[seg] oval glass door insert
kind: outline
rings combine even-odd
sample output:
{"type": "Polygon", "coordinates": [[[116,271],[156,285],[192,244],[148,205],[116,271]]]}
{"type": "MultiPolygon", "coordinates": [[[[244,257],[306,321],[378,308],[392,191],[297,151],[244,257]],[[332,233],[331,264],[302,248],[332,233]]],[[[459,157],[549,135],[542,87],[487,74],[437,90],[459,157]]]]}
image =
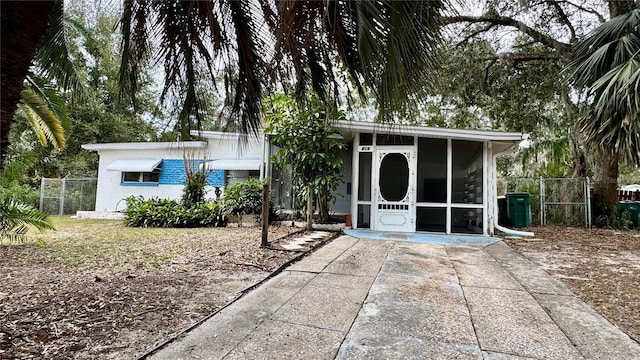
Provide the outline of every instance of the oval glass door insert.
{"type": "Polygon", "coordinates": [[[389,201],[400,201],[404,199],[407,193],[409,176],[409,165],[406,157],[399,153],[391,153],[384,156],[379,169],[379,185],[380,193],[384,200],[389,201]]]}

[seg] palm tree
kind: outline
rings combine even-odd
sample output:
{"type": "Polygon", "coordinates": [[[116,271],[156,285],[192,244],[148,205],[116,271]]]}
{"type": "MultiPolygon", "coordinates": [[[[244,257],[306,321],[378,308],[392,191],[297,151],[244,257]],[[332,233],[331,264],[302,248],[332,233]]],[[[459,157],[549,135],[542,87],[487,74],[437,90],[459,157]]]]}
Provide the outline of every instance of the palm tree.
{"type": "Polygon", "coordinates": [[[599,27],[589,36],[576,45],[576,59],[574,63],[575,69],[573,77],[578,88],[587,88],[588,96],[592,98],[588,113],[583,117],[582,132],[591,148],[599,150],[607,165],[596,179],[596,193],[603,194],[604,215],[613,216],[616,208],[617,196],[618,161],[624,159],[640,164],[640,123],[638,119],[640,76],[640,8],[636,8],[614,18],[599,27]]]}
{"type": "Polygon", "coordinates": [[[63,99],[56,92],[50,84],[56,84],[56,88],[65,89],[75,99],[82,99],[85,92],[76,73],[67,48],[64,28],[66,24],[74,27],[81,32],[86,32],[79,23],[75,22],[64,16],[63,1],[39,1],[27,2],[5,1],[0,3],[2,15],[2,111],[0,121],[0,169],[2,169],[4,156],[7,151],[9,130],[17,108],[19,116],[26,116],[43,145],[48,141],[56,147],[64,147],[64,128],[69,129],[69,121],[63,99]]]}

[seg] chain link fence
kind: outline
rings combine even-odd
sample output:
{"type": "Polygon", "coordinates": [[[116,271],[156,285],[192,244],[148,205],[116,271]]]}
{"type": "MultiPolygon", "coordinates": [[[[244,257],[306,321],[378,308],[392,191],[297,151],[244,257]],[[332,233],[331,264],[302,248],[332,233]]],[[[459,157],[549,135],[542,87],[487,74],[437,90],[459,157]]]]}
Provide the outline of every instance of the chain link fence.
{"type": "Polygon", "coordinates": [[[95,205],[97,186],[97,178],[81,178],[73,179],[65,178],[61,179],[47,178],[42,178],[41,182],[39,210],[50,215],[63,215],[74,214],[78,211],[94,211],[95,205]]]}
{"type": "Polygon", "coordinates": [[[498,195],[504,195],[508,192],[525,192],[530,194],[531,216],[531,225],[558,225],[591,227],[591,212],[589,186],[590,188],[589,178],[501,178],[498,183],[498,195]]]}

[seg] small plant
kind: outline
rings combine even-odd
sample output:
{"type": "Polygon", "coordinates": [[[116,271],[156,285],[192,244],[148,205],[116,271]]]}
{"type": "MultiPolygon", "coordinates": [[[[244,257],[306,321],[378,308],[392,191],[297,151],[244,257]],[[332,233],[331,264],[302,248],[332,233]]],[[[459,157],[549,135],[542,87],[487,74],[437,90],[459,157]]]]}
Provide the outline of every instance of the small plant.
{"type": "Polygon", "coordinates": [[[206,162],[206,155],[203,160],[197,160],[193,154],[184,153],[183,157],[186,176],[182,196],[182,203],[186,206],[196,206],[205,202],[205,195],[206,193],[205,188],[207,185],[207,179],[211,171],[205,166],[206,162]]]}

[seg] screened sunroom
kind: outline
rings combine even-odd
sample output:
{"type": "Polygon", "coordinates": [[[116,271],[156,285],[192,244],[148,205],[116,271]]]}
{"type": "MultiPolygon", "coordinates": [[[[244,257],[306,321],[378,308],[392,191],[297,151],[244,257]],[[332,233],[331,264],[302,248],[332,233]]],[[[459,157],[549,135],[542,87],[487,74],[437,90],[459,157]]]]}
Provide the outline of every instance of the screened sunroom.
{"type": "Polygon", "coordinates": [[[489,234],[493,234],[493,223],[497,221],[495,160],[497,155],[513,149],[526,138],[525,134],[472,130],[446,129],[416,126],[388,125],[365,122],[338,122],[337,127],[344,137],[351,145],[352,157],[348,163],[346,194],[349,198],[353,227],[381,231],[489,234]]]}

